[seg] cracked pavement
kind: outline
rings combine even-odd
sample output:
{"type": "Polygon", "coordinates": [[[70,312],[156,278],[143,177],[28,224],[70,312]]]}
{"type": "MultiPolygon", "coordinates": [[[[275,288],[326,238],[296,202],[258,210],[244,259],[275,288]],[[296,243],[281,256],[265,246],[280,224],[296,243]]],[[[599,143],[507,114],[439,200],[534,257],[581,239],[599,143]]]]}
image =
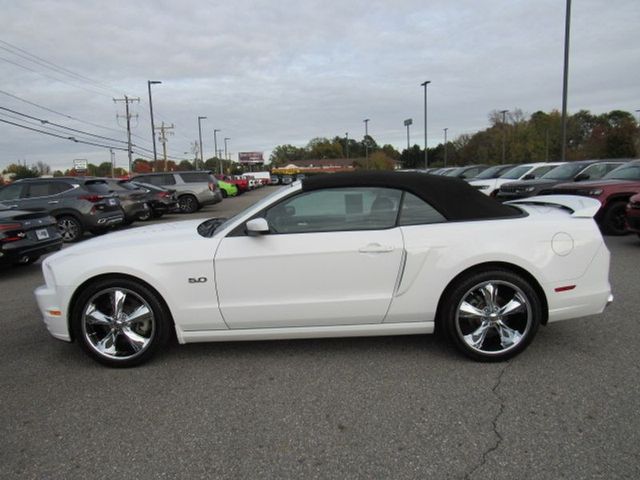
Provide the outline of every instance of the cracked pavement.
{"type": "MultiPolygon", "coordinates": [[[[2,311],[0,345],[0,427],[0,478],[68,479],[133,478],[224,478],[561,479],[595,479],[640,478],[639,327],[638,265],[640,241],[632,236],[606,239],[612,253],[612,281],[616,300],[604,315],[559,323],[540,329],[535,340],[524,353],[504,364],[475,363],[462,357],[437,336],[428,336],[175,345],[141,368],[113,371],[90,361],[77,346],[52,340],[42,325],[31,290],[42,282],[38,265],[0,272],[2,311]]],[[[219,211],[215,207],[199,213],[203,217],[219,211]]]]}

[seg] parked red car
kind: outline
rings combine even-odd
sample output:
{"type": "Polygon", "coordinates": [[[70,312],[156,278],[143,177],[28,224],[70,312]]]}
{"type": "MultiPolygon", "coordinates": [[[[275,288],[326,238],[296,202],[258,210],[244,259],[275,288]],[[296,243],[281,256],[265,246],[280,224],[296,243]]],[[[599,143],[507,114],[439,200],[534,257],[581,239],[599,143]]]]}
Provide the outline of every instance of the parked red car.
{"type": "Polygon", "coordinates": [[[238,195],[239,195],[249,190],[249,184],[248,179],[244,178],[240,176],[232,176],[216,174],[215,177],[220,180],[222,180],[228,183],[236,185],[238,191],[238,195]]]}
{"type": "Polygon", "coordinates": [[[609,235],[623,235],[628,232],[625,221],[625,217],[629,200],[632,196],[640,192],[640,161],[636,160],[627,163],[608,173],[601,180],[559,184],[539,194],[570,194],[586,196],[598,199],[602,205],[595,218],[603,233],[609,235]]]}
{"type": "Polygon", "coordinates": [[[628,230],[635,233],[640,237],[640,194],[636,194],[630,198],[628,205],[627,203],[626,217],[626,221],[628,230]]]}

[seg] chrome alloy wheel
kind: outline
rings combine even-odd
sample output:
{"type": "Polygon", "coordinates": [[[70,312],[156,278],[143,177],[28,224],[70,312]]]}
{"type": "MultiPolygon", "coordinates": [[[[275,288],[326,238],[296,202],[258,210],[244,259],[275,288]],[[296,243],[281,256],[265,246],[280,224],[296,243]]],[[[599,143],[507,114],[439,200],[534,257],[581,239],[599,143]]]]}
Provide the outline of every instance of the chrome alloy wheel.
{"type": "Polygon", "coordinates": [[[96,293],[85,305],[81,319],[82,332],[88,346],[101,356],[113,360],[127,360],[141,355],[149,346],[153,339],[156,332],[156,323],[152,308],[144,298],[137,293],[124,288],[106,288],[96,293]]]}
{"type": "Polygon", "coordinates": [[[470,349],[484,355],[493,356],[499,356],[516,348],[527,336],[533,325],[533,313],[530,299],[526,295],[520,288],[511,282],[500,280],[484,281],[475,285],[465,293],[457,307],[455,326],[459,336],[470,349]]]}

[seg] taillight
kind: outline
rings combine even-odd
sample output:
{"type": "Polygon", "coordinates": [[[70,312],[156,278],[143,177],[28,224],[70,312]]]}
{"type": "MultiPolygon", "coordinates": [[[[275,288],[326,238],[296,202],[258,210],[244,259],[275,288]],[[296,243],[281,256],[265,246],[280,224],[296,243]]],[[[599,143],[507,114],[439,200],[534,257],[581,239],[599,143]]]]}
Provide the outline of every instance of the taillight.
{"type": "Polygon", "coordinates": [[[4,238],[0,238],[0,243],[7,243],[23,239],[26,235],[23,230],[23,226],[18,223],[7,223],[3,224],[0,224],[0,232],[11,232],[10,235],[4,238]]]}
{"type": "Polygon", "coordinates": [[[106,197],[99,195],[82,195],[78,197],[79,199],[86,200],[92,203],[96,203],[104,199],[106,197]]]}
{"type": "Polygon", "coordinates": [[[159,196],[162,198],[169,197],[170,195],[170,193],[168,192],[159,192],[159,196]]]}
{"type": "Polygon", "coordinates": [[[20,230],[24,227],[19,223],[0,223],[0,232],[2,232],[14,230],[20,230]]]}

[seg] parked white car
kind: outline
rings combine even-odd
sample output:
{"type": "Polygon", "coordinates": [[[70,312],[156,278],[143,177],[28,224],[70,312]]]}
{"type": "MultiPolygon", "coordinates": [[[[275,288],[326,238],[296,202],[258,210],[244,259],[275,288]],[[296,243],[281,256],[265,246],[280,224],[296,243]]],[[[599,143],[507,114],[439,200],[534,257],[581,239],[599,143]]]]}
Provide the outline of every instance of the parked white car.
{"type": "Polygon", "coordinates": [[[483,193],[490,196],[494,196],[503,184],[517,181],[539,179],[542,175],[565,162],[538,162],[519,165],[514,167],[506,172],[498,178],[475,180],[468,182],[483,193]]]}
{"type": "Polygon", "coordinates": [[[600,206],[597,201],[586,197],[552,196],[524,199],[510,205],[500,204],[460,180],[417,173],[359,173],[316,176],[280,189],[231,219],[169,223],[118,232],[70,247],[42,261],[45,284],[34,292],[49,332],[58,339],[78,342],[91,357],[112,367],[141,364],[162,348],[173,330],[181,344],[189,342],[419,334],[432,333],[437,325],[466,356],[483,361],[505,360],[526,349],[541,324],[600,313],[612,298],[608,279],[609,253],[592,217],[600,206]]]}

